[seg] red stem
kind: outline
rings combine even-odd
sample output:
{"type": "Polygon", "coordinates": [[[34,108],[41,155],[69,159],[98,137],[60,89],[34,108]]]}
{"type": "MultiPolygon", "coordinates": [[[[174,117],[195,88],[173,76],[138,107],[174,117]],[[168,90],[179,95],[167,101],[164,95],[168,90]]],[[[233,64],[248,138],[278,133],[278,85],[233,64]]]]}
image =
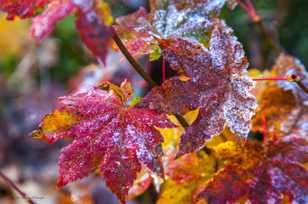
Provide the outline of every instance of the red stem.
{"type": "Polygon", "coordinates": [[[237,0],[238,4],[246,11],[252,20],[253,22],[257,22],[261,21],[261,18],[257,13],[251,1],[249,0],[237,0]]]}
{"type": "Polygon", "coordinates": [[[308,88],[302,83],[302,79],[300,78],[296,75],[288,75],[290,76],[286,76],[280,77],[281,76],[275,77],[265,77],[255,78],[251,78],[255,81],[287,81],[296,83],[305,93],[308,93],[308,88]]]}
{"type": "Polygon", "coordinates": [[[14,182],[3,173],[0,170],[0,177],[13,189],[19,194],[20,194],[20,195],[24,200],[30,204],[35,204],[35,202],[20,189],[14,182]]]}
{"type": "Polygon", "coordinates": [[[254,81],[283,81],[281,80],[286,81],[290,81],[290,78],[288,77],[261,77],[259,78],[253,78],[254,81]]]}
{"type": "Polygon", "coordinates": [[[163,83],[166,79],[166,62],[165,58],[163,58],[162,63],[162,81],[163,83]]]}

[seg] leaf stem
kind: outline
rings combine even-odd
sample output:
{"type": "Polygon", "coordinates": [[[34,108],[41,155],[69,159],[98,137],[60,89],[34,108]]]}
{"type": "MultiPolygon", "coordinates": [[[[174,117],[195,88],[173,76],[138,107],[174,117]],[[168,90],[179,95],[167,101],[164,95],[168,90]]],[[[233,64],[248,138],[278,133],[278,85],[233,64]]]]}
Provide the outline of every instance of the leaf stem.
{"type": "Polygon", "coordinates": [[[123,54],[130,63],[135,70],[139,75],[143,77],[144,80],[148,82],[151,87],[153,87],[158,84],[147,74],[141,66],[134,58],[129,52],[125,46],[122,41],[113,27],[111,27],[113,39],[123,54]]]}
{"type": "Polygon", "coordinates": [[[253,78],[254,81],[289,81],[289,77],[286,77],[282,76],[284,77],[261,77],[253,78]]]}
{"type": "Polygon", "coordinates": [[[35,202],[20,189],[15,183],[2,172],[0,170],[0,177],[13,189],[27,202],[30,204],[35,204],[35,202]]]}
{"type": "Polygon", "coordinates": [[[166,79],[166,60],[163,56],[162,63],[162,81],[163,83],[166,79]]]}
{"type": "Polygon", "coordinates": [[[297,84],[305,93],[308,93],[308,88],[302,83],[302,79],[298,76],[293,74],[291,75],[285,76],[269,77],[262,77],[252,78],[252,80],[257,81],[288,81],[292,83],[292,82],[297,84]]]}

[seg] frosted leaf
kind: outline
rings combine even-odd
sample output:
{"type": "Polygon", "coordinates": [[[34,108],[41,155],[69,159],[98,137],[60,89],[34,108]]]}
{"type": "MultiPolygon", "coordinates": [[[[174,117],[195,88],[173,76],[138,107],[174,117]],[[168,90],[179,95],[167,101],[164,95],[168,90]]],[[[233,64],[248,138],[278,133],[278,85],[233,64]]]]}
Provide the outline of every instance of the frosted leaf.
{"type": "Polygon", "coordinates": [[[180,150],[179,154],[183,154],[201,149],[205,141],[215,135],[219,134],[223,129],[226,123],[236,134],[246,137],[249,131],[250,125],[250,121],[256,107],[256,99],[251,95],[250,90],[253,86],[252,82],[249,78],[244,76],[248,63],[243,53],[243,49],[241,45],[232,34],[232,30],[226,27],[225,23],[219,20],[215,20],[215,25],[212,32],[209,49],[197,42],[192,40],[179,38],[171,38],[160,41],[164,57],[169,63],[172,69],[189,77],[189,81],[182,81],[179,76],[173,77],[165,81],[160,87],[156,87],[147,95],[139,106],[146,107],[160,111],[184,114],[189,111],[199,108],[200,112],[198,117],[191,127],[186,128],[186,132],[181,139],[180,150]]]}
{"type": "Polygon", "coordinates": [[[306,203],[308,194],[308,185],[307,181],[308,177],[308,173],[302,164],[308,161],[308,145],[307,140],[294,137],[290,137],[266,144],[262,144],[255,141],[237,142],[237,143],[229,141],[217,146],[215,150],[217,158],[223,161],[227,165],[219,171],[218,171],[214,178],[198,189],[193,196],[195,202],[203,200],[210,204],[215,204],[234,203],[242,200],[252,204],[267,203],[281,203],[284,197],[288,198],[290,202],[299,203],[306,203]]]}
{"type": "Polygon", "coordinates": [[[119,87],[109,83],[105,83],[98,87],[92,89],[87,92],[80,92],[60,98],[57,105],[57,109],[52,113],[44,118],[38,129],[31,134],[36,137],[52,142],[69,137],[73,139],[72,143],[64,148],[61,152],[58,164],[59,168],[58,186],[61,187],[71,182],[84,177],[98,168],[102,177],[113,192],[118,196],[122,203],[126,200],[128,192],[142,166],[146,166],[153,172],[162,177],[163,171],[161,161],[162,151],[161,144],[164,140],[156,128],[171,128],[175,126],[168,120],[166,116],[151,110],[125,106],[127,98],[121,96],[129,96],[131,92],[127,89],[127,86],[119,87]]]}
{"type": "Polygon", "coordinates": [[[149,44],[157,44],[155,38],[163,39],[173,37],[179,37],[186,38],[200,42],[205,42],[209,40],[210,33],[213,28],[213,21],[220,11],[225,2],[224,0],[216,0],[184,1],[171,1],[151,1],[151,12],[147,13],[143,8],[132,14],[127,16],[118,18],[117,23],[115,27],[120,36],[128,48],[130,48],[131,54],[138,56],[151,53],[157,47],[150,47],[149,44]]]}
{"type": "Polygon", "coordinates": [[[256,99],[250,92],[254,85],[253,81],[247,77],[242,77],[237,75],[232,77],[231,86],[232,91],[224,107],[224,115],[227,123],[231,130],[231,131],[235,132],[240,136],[244,137],[248,135],[251,127],[250,122],[254,114],[257,107],[256,99]]]}

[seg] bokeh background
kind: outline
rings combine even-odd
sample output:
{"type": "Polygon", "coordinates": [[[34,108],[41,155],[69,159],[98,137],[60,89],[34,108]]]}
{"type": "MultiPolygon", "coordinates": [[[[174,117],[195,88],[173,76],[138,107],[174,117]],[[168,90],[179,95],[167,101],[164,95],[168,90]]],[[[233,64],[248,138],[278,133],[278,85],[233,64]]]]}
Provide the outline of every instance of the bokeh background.
{"type": "MultiPolygon", "coordinates": [[[[119,203],[99,178],[92,176],[60,190],[55,187],[57,172],[57,158],[61,147],[66,144],[60,142],[55,145],[50,145],[33,139],[28,135],[38,124],[43,116],[52,110],[57,97],[71,92],[78,89],[86,89],[103,80],[110,80],[117,84],[126,78],[132,80],[137,91],[135,95],[142,95],[144,83],[134,72],[121,54],[112,52],[109,56],[105,67],[97,65],[82,43],[74,27],[74,16],[69,17],[60,22],[51,36],[40,45],[35,44],[28,34],[29,26],[31,22],[27,20],[5,21],[5,14],[0,14],[0,169],[17,183],[38,203],[85,203],[114,204],[119,203]]],[[[304,65],[308,65],[308,4],[307,0],[255,0],[254,4],[266,27],[271,35],[280,42],[282,48],[287,52],[299,58],[304,65]]],[[[234,11],[230,12],[226,7],[223,11],[222,16],[233,29],[244,46],[250,61],[251,68],[266,69],[270,68],[276,56],[270,45],[264,42],[257,27],[252,23],[247,15],[241,8],[237,7],[234,11]]],[[[109,0],[114,17],[124,15],[134,11],[141,6],[148,7],[147,2],[140,0],[109,0]]],[[[23,203],[25,202],[0,180],[0,203],[8,204],[15,203],[23,203]]],[[[147,59],[140,59],[143,64],[157,81],[161,81],[161,61],[149,63],[147,59]]],[[[152,186],[147,192],[130,203],[155,203],[157,194],[152,186]]]]}

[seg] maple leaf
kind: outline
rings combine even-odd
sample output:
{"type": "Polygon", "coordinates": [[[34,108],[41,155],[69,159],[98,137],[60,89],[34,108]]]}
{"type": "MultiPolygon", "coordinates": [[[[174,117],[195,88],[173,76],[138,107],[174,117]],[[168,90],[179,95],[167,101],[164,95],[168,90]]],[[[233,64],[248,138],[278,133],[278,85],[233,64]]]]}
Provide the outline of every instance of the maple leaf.
{"type": "Polygon", "coordinates": [[[169,121],[166,116],[151,110],[132,107],[126,107],[125,103],[131,94],[131,86],[127,83],[122,83],[121,88],[109,83],[105,83],[100,86],[87,92],[81,92],[59,98],[56,110],[51,114],[46,116],[43,120],[38,130],[33,132],[33,136],[39,138],[52,142],[68,137],[74,139],[71,144],[62,149],[59,160],[59,172],[58,185],[60,187],[78,179],[86,176],[97,168],[103,178],[112,191],[124,202],[129,190],[141,169],[142,165],[146,166],[152,171],[163,177],[163,170],[160,159],[162,155],[161,143],[163,139],[155,127],[164,128],[171,128],[175,126],[169,121]]]}
{"type": "Polygon", "coordinates": [[[100,61],[104,63],[108,52],[108,45],[110,44],[111,34],[112,36],[111,31],[109,26],[102,20],[103,18],[104,13],[103,13],[99,11],[92,10],[86,11],[79,10],[76,21],[76,26],[78,30],[83,41],[86,45],[91,51],[98,59],[100,61]]]}
{"type": "MultiPolygon", "coordinates": [[[[284,80],[280,81],[266,81],[258,82],[254,92],[258,100],[259,104],[255,117],[253,119],[253,132],[257,131],[262,132],[263,121],[265,118],[267,131],[266,139],[273,137],[288,135],[292,134],[298,136],[306,137],[308,131],[307,126],[308,112],[308,108],[307,104],[308,100],[308,95],[304,92],[302,88],[297,85],[297,83],[284,80]]],[[[270,77],[277,76],[282,77],[297,76],[302,78],[301,83],[308,87],[308,82],[307,73],[304,67],[300,62],[300,61],[293,57],[282,53],[277,59],[275,64],[271,70],[257,74],[266,77],[270,77]]]]}
{"type": "Polygon", "coordinates": [[[38,9],[42,8],[51,0],[13,0],[15,1],[9,0],[0,0],[0,11],[8,13],[7,19],[13,19],[17,16],[21,18],[26,18],[31,17],[35,15],[38,9]]]}
{"type": "MultiPolygon", "coordinates": [[[[276,62],[272,68],[272,74],[279,76],[289,76],[294,77],[300,79],[292,79],[295,80],[299,80],[306,87],[308,87],[308,75],[306,70],[304,66],[300,61],[300,60],[292,56],[282,53],[276,60],[276,62]]],[[[292,90],[295,96],[300,100],[306,101],[308,100],[308,96],[298,84],[294,83],[290,83],[287,81],[278,81],[277,83],[278,85],[286,90],[292,90]]]]}
{"type": "Polygon", "coordinates": [[[198,186],[210,179],[214,175],[215,171],[216,163],[215,158],[206,154],[206,153],[202,151],[198,153],[193,153],[185,155],[177,160],[172,160],[168,165],[166,174],[168,176],[162,186],[157,204],[166,204],[164,203],[173,204],[188,204],[192,203],[192,195],[194,191],[198,188],[198,186]]]}
{"type": "Polygon", "coordinates": [[[249,91],[253,85],[252,81],[247,77],[243,76],[248,64],[241,45],[232,34],[232,30],[227,27],[223,22],[218,20],[211,34],[211,38],[209,48],[206,48],[200,44],[193,41],[177,38],[172,38],[165,40],[161,40],[161,45],[163,50],[163,54],[169,63],[172,69],[189,77],[192,80],[184,81],[178,75],[167,80],[159,87],[155,87],[151,91],[143,100],[139,106],[166,112],[170,112],[180,114],[184,114],[189,111],[199,108],[200,112],[198,118],[186,131],[181,140],[179,155],[201,149],[205,141],[213,136],[219,134],[223,129],[226,122],[232,131],[243,137],[247,136],[250,129],[250,120],[254,113],[256,106],[256,102],[253,96],[249,91]]]}
{"type": "Polygon", "coordinates": [[[39,43],[44,39],[54,30],[56,23],[65,17],[71,14],[75,8],[74,4],[69,0],[53,0],[47,5],[47,9],[41,14],[34,18],[33,21],[30,32],[31,32],[31,34],[36,40],[39,43]]]}
{"type": "Polygon", "coordinates": [[[253,204],[264,203],[280,203],[286,197],[292,202],[299,203],[303,203],[307,202],[308,188],[308,173],[302,164],[308,161],[308,145],[307,140],[300,138],[290,137],[286,137],[279,140],[263,145],[257,141],[237,142],[229,141],[218,146],[214,149],[219,158],[225,160],[226,166],[222,169],[205,185],[200,187],[194,195],[194,202],[200,200],[204,200],[208,203],[222,204],[225,203],[234,203],[240,199],[245,198],[253,204]]]}
{"type": "Polygon", "coordinates": [[[156,38],[163,38],[161,39],[172,37],[187,38],[205,43],[209,40],[209,35],[208,31],[213,27],[212,18],[218,15],[220,10],[224,4],[226,0],[221,0],[177,1],[169,0],[171,1],[151,1],[151,12],[147,13],[145,9],[141,8],[136,12],[127,16],[119,17],[116,21],[117,25],[114,26],[116,30],[125,44],[129,49],[131,54],[138,57],[139,56],[155,52],[158,48],[156,38]]]}

